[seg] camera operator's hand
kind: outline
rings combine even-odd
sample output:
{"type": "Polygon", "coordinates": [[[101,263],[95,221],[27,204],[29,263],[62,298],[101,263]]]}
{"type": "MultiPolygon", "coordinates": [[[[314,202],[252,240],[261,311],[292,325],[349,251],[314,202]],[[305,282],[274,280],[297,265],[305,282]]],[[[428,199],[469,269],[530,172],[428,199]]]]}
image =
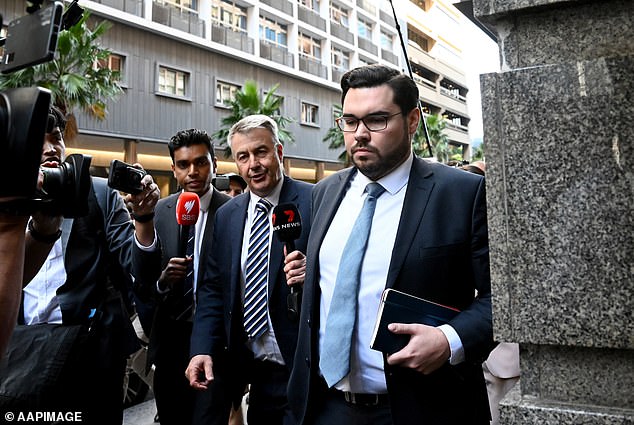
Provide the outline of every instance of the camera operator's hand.
{"type": "MultiPolygon", "coordinates": [[[[136,237],[139,243],[145,246],[150,246],[154,240],[154,227],[153,223],[154,209],[160,197],[160,191],[150,174],[146,174],[141,181],[143,187],[142,191],[137,194],[127,194],[124,199],[135,220],[135,225],[136,237]]],[[[139,169],[144,169],[140,164],[136,163],[132,166],[139,169]]]]}

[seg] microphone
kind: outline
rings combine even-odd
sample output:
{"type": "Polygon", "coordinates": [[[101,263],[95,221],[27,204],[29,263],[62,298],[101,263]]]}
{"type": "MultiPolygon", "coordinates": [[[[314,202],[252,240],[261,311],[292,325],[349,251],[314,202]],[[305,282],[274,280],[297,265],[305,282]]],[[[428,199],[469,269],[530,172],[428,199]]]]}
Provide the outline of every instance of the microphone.
{"type": "Polygon", "coordinates": [[[289,203],[285,203],[283,204],[279,204],[273,209],[272,218],[272,222],[273,230],[279,240],[285,244],[288,254],[296,249],[294,241],[300,237],[302,229],[301,216],[299,211],[296,205],[289,203]]]}
{"type": "Polygon", "coordinates": [[[197,194],[192,192],[182,192],[178,198],[176,206],[176,218],[177,222],[180,226],[179,257],[186,257],[188,235],[189,237],[190,226],[195,225],[198,219],[200,208],[200,200],[197,194]]]}
{"type": "MultiPolygon", "coordinates": [[[[296,205],[288,203],[280,204],[273,208],[272,219],[273,230],[279,240],[284,243],[288,254],[295,250],[295,240],[299,238],[302,230],[301,215],[296,205]]],[[[299,321],[301,300],[301,287],[295,288],[295,285],[290,285],[290,292],[287,297],[287,315],[290,321],[295,322],[299,321]]]]}

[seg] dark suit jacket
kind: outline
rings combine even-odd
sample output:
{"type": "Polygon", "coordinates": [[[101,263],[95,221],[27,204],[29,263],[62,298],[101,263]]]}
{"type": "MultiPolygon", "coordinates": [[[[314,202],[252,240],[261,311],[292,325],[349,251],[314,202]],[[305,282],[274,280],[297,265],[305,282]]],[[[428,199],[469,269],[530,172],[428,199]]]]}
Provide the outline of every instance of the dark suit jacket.
{"type": "MultiPolygon", "coordinates": [[[[234,397],[241,396],[248,378],[245,374],[245,361],[252,357],[245,346],[246,336],[244,332],[241,274],[241,256],[243,237],[250,195],[246,193],[233,199],[217,211],[214,233],[214,246],[218,247],[212,253],[205,271],[205,275],[198,289],[198,307],[195,315],[191,346],[191,355],[208,354],[215,356],[222,356],[228,352],[230,358],[235,364],[235,370],[229,374],[235,378],[234,397]]],[[[276,338],[287,367],[291,369],[297,338],[297,324],[288,320],[286,300],[289,290],[283,270],[283,245],[274,235],[271,244],[269,263],[269,310],[276,338]]],[[[298,206],[302,220],[302,233],[295,243],[296,249],[305,252],[310,228],[310,198],[313,185],[292,179],[285,176],[278,203],[292,203],[298,206]]]]}
{"type": "MultiPolygon", "coordinates": [[[[385,287],[393,288],[443,304],[453,306],[463,311],[449,324],[456,330],[464,345],[466,361],[455,367],[448,364],[428,376],[409,369],[384,365],[394,424],[465,424],[488,423],[489,409],[481,365],[491,348],[492,335],[489,262],[484,179],[473,174],[414,158],[385,287]]],[[[289,402],[295,418],[301,424],[311,415],[311,402],[319,377],[318,333],[319,329],[319,253],[322,241],[356,171],[353,167],[340,172],[318,183],[313,193],[313,223],[308,245],[306,277],[295,366],[289,383],[289,402]]]]}
{"type": "MultiPolygon", "coordinates": [[[[180,310],[176,297],[181,297],[177,290],[176,295],[170,292],[159,294],[156,289],[156,284],[162,272],[171,258],[182,256],[179,252],[179,243],[180,227],[176,220],[176,205],[180,192],[161,199],[156,205],[154,222],[158,240],[158,249],[151,252],[142,250],[134,243],[132,250],[132,271],[135,278],[135,291],[143,301],[151,303],[155,309],[150,338],[148,357],[148,364],[154,361],[163,343],[169,346],[171,342],[170,335],[165,331],[167,327],[166,323],[174,313],[178,314],[181,311],[173,311],[175,303],[180,310]]],[[[214,216],[219,207],[231,199],[231,197],[212,188],[213,192],[208,211],[207,218],[200,250],[198,277],[202,276],[204,259],[212,253],[212,237],[214,229],[214,216]]]]}

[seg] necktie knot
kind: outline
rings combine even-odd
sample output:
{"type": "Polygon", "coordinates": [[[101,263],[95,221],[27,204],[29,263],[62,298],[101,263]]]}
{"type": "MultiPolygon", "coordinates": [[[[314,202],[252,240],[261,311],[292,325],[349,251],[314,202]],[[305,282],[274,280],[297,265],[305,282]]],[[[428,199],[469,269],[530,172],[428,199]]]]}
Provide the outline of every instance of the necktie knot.
{"type": "Polygon", "coordinates": [[[368,195],[376,199],[380,197],[385,191],[386,190],[381,184],[374,182],[373,183],[369,183],[366,187],[366,192],[367,190],[368,195]]]}
{"type": "Polygon", "coordinates": [[[256,211],[259,212],[267,214],[266,213],[272,208],[272,204],[266,199],[265,198],[261,198],[257,203],[255,207],[256,211]]]}

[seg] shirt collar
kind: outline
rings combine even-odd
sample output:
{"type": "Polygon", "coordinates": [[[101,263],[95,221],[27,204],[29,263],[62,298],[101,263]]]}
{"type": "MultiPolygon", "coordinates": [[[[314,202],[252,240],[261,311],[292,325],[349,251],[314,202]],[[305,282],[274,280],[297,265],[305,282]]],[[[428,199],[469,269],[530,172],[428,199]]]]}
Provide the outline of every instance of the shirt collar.
{"type": "MultiPolygon", "coordinates": [[[[413,154],[410,153],[409,157],[400,165],[390,173],[376,181],[376,182],[380,184],[392,195],[398,193],[408,182],[409,176],[413,162],[413,154]]],[[[352,184],[361,188],[361,194],[367,185],[373,181],[359,171],[353,179],[352,184]]]]}
{"type": "MultiPolygon", "coordinates": [[[[274,188],[268,195],[263,198],[267,199],[275,207],[279,202],[280,195],[284,180],[284,176],[283,175],[278,183],[274,188]]],[[[250,197],[250,209],[254,209],[256,204],[262,198],[251,191],[249,191],[250,197]]]]}

